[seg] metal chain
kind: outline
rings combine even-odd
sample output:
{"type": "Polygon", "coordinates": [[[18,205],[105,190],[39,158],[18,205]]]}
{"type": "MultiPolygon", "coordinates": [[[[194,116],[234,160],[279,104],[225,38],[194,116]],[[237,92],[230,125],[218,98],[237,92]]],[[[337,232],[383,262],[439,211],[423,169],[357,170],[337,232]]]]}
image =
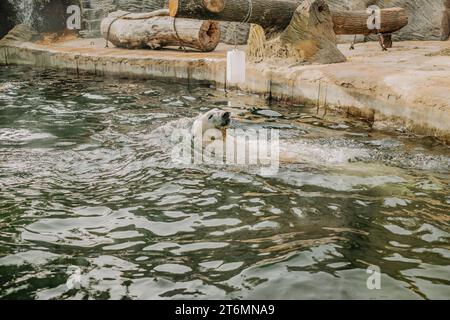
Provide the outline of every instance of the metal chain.
{"type": "Polygon", "coordinates": [[[110,30],[113,23],[118,20],[130,14],[131,14],[131,12],[127,12],[127,13],[117,17],[111,21],[111,22],[108,27],[106,39],[106,43],[105,48],[109,48],[109,44],[108,44],[109,42],[110,30]]]}
{"type": "Polygon", "coordinates": [[[234,46],[236,50],[237,48],[237,26],[245,23],[249,23],[247,22],[251,20],[250,19],[253,13],[253,0],[248,0],[248,9],[249,7],[247,14],[243,20],[244,21],[234,23],[234,29],[233,33],[234,39],[234,46]]]}
{"type": "Polygon", "coordinates": [[[179,43],[180,48],[182,48],[185,53],[187,51],[185,47],[182,43],[182,41],[178,33],[176,26],[176,17],[174,17],[173,20],[173,28],[175,32],[175,34],[179,43]]]}

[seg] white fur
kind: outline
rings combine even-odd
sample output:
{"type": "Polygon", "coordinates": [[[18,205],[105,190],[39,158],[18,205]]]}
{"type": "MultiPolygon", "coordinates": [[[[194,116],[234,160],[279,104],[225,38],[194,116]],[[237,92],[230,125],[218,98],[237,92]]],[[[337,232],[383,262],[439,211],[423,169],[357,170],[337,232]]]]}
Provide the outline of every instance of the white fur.
{"type": "Polygon", "coordinates": [[[226,112],[218,109],[213,109],[204,114],[200,115],[194,122],[192,129],[192,137],[195,139],[202,139],[202,141],[208,143],[217,140],[225,139],[224,133],[227,126],[223,122],[223,118],[226,112]]]}

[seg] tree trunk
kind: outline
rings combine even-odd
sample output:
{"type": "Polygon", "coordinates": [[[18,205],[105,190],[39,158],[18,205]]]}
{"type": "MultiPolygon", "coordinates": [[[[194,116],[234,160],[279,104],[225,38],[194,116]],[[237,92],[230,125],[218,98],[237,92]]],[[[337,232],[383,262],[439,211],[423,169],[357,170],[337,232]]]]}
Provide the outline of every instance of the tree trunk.
{"type": "Polygon", "coordinates": [[[450,35],[450,8],[444,10],[442,25],[442,31],[441,40],[443,40],[444,41],[449,39],[450,35]]]}
{"type": "Polygon", "coordinates": [[[367,22],[370,15],[364,11],[335,11],[332,13],[334,26],[334,30],[337,35],[348,35],[359,34],[368,35],[375,32],[384,33],[391,33],[399,30],[408,24],[408,17],[405,10],[401,8],[390,8],[381,10],[381,25],[379,30],[373,29],[368,29],[367,22]]]}
{"type": "Polygon", "coordinates": [[[331,13],[325,0],[304,0],[298,7],[294,13],[290,23],[285,30],[280,33],[275,37],[268,40],[262,27],[258,25],[252,25],[247,53],[250,61],[258,62],[263,60],[280,59],[285,63],[293,64],[306,63],[319,63],[323,64],[344,62],[346,59],[336,46],[336,36],[333,30],[333,25],[331,13]]]}
{"type": "Polygon", "coordinates": [[[179,12],[194,13],[201,15],[201,16],[212,15],[216,13],[220,13],[225,7],[225,0],[195,0],[173,1],[169,0],[169,9],[171,13],[179,12]]]}
{"type": "MultiPolygon", "coordinates": [[[[264,29],[267,36],[283,31],[290,23],[296,8],[303,2],[298,0],[186,0],[169,0],[170,15],[174,17],[239,22],[246,22],[260,25],[264,29]],[[214,11],[209,10],[205,3],[214,3],[214,11]]],[[[376,31],[367,29],[367,21],[369,14],[365,11],[338,11],[332,12],[335,34],[369,34],[376,31]]],[[[396,31],[408,24],[408,17],[405,10],[400,8],[381,9],[381,33],[391,33],[396,31]]]]}
{"type": "Polygon", "coordinates": [[[169,46],[182,46],[196,49],[205,52],[214,50],[218,45],[220,37],[220,31],[218,22],[187,19],[177,19],[167,16],[168,12],[163,10],[159,10],[152,13],[133,14],[122,11],[117,11],[112,13],[102,21],[101,30],[103,37],[111,42],[116,46],[132,49],[142,48],[159,49],[169,46]]]}
{"type": "Polygon", "coordinates": [[[265,32],[269,35],[284,30],[289,24],[296,9],[300,3],[298,0],[232,0],[169,0],[170,15],[174,17],[200,19],[206,19],[222,21],[239,22],[244,22],[257,24],[264,28],[265,32]],[[210,9],[205,3],[214,4],[214,11],[210,9]]]}

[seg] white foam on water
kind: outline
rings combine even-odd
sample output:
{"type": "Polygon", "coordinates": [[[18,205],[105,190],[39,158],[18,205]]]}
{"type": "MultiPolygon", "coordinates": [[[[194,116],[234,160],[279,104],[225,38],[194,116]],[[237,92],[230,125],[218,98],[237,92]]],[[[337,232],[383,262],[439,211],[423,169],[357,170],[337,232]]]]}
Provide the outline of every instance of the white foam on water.
{"type": "Polygon", "coordinates": [[[57,138],[51,134],[47,133],[32,132],[26,129],[18,129],[0,128],[0,143],[6,142],[7,143],[25,143],[36,140],[41,140],[46,139],[57,138]]]}
{"type": "MultiPolygon", "coordinates": [[[[356,140],[347,138],[339,138],[313,139],[306,137],[293,137],[280,135],[280,165],[299,164],[316,167],[327,167],[352,166],[356,162],[360,163],[386,165],[394,167],[436,171],[448,171],[450,167],[450,158],[443,156],[436,156],[420,152],[410,152],[401,147],[401,142],[387,140],[362,143],[356,140]]],[[[195,118],[182,118],[165,124],[157,128],[145,137],[145,143],[158,148],[167,157],[176,145],[171,139],[174,130],[190,130],[195,118]]],[[[256,144],[249,141],[250,152],[257,153],[256,144]]],[[[227,141],[238,138],[229,135],[227,141]]],[[[266,159],[260,159],[262,163],[266,159]]]]}
{"type": "Polygon", "coordinates": [[[16,87],[13,83],[9,82],[4,82],[6,83],[1,83],[0,86],[0,92],[10,90],[15,88],[16,87]]]}
{"type": "Polygon", "coordinates": [[[94,100],[109,100],[110,98],[100,95],[87,93],[85,93],[81,95],[83,96],[83,97],[87,99],[94,100]]]}
{"type": "Polygon", "coordinates": [[[329,145],[304,141],[288,141],[281,141],[280,152],[282,162],[283,161],[294,163],[307,163],[327,165],[337,165],[368,158],[370,155],[368,150],[364,148],[354,147],[336,147],[329,145]]]}

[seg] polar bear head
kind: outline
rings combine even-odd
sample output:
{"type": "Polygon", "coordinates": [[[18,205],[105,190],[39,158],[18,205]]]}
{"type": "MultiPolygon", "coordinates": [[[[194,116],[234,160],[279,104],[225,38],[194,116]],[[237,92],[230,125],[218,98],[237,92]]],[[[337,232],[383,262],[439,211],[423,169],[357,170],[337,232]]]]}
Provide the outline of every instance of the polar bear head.
{"type": "Polygon", "coordinates": [[[218,109],[213,109],[199,116],[195,121],[193,126],[192,131],[194,137],[203,137],[207,132],[209,135],[215,131],[219,131],[223,138],[225,138],[225,133],[227,129],[231,122],[231,113],[218,109]]]}
{"type": "Polygon", "coordinates": [[[206,113],[201,117],[205,119],[207,129],[211,129],[215,128],[217,129],[221,129],[225,128],[229,126],[231,121],[231,113],[216,108],[216,109],[211,110],[206,113]]]}

